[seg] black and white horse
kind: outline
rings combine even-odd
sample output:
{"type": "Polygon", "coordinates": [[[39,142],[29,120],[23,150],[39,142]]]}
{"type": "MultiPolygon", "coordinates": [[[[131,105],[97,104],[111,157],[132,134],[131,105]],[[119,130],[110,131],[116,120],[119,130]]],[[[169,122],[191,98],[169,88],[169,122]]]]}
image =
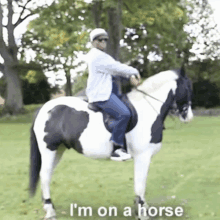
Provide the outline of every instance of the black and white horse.
{"type": "MultiPolygon", "coordinates": [[[[44,209],[46,213],[45,219],[55,219],[56,214],[51,201],[50,190],[50,183],[53,171],[60,160],[66,148],[73,148],[80,153],[87,157],[96,158],[110,158],[113,147],[110,141],[111,134],[104,125],[103,120],[103,114],[100,112],[94,112],[88,108],[88,103],[81,99],[76,97],[62,97],[51,100],[44,104],[37,114],[31,130],[31,157],[30,180],[30,193],[34,195],[40,175],[41,182],[42,196],[44,200],[44,209]]],[[[183,69],[179,70],[170,70],[159,73],[147,79],[139,86],[128,93],[127,96],[135,108],[138,116],[138,120],[134,128],[126,134],[127,149],[132,155],[134,162],[134,179],[135,201],[136,207],[140,204],[146,207],[145,195],[146,183],[151,157],[159,151],[161,147],[162,138],[163,124],[169,110],[175,102],[179,114],[180,120],[184,122],[189,122],[193,117],[191,106],[191,95],[192,93],[190,81],[185,74],[183,69]]],[[[139,216],[140,220],[147,218],[139,216]]]]}

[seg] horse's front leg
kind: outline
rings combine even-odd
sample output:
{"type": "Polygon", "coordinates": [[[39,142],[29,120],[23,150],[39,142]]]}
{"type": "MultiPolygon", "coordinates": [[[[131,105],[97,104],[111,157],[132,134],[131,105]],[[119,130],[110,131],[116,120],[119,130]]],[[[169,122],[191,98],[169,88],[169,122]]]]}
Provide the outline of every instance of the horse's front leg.
{"type": "Polygon", "coordinates": [[[150,218],[147,215],[147,210],[148,206],[145,200],[145,194],[146,182],[149,168],[152,154],[151,153],[150,151],[148,151],[135,155],[134,156],[134,187],[135,195],[136,195],[134,203],[135,203],[135,213],[136,219],[141,220],[146,220],[150,218]]]}

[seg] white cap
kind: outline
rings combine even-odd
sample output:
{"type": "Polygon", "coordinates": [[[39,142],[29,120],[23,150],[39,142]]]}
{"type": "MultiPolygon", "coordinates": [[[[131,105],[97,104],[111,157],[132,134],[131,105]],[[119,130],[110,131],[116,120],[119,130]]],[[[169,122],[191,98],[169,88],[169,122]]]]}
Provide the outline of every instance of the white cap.
{"type": "Polygon", "coordinates": [[[101,28],[98,28],[94,29],[92,32],[91,30],[90,37],[90,41],[92,42],[97,36],[104,35],[108,37],[108,33],[103,29],[101,28]]]}

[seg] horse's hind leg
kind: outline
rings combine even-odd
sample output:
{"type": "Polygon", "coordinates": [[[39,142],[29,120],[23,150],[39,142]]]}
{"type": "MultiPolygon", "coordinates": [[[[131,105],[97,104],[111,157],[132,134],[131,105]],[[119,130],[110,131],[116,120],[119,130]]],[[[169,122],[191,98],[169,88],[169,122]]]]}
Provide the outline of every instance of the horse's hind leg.
{"type": "Polygon", "coordinates": [[[56,213],[53,205],[51,200],[50,191],[50,184],[53,171],[56,166],[60,160],[65,149],[65,148],[60,146],[57,151],[51,151],[50,149],[46,148],[44,148],[44,149],[41,153],[42,162],[40,174],[41,182],[42,195],[44,202],[44,209],[46,212],[45,220],[46,219],[55,219],[56,213]]]}
{"type": "Polygon", "coordinates": [[[54,162],[53,169],[55,169],[59,162],[62,157],[63,154],[66,148],[65,145],[60,145],[57,150],[56,153],[54,162]]]}
{"type": "Polygon", "coordinates": [[[136,155],[134,155],[134,187],[135,195],[136,195],[134,203],[135,203],[135,213],[136,219],[142,220],[146,220],[149,219],[145,210],[147,210],[148,206],[145,200],[145,195],[146,181],[150,164],[151,158],[151,154],[150,152],[147,152],[136,155]]]}

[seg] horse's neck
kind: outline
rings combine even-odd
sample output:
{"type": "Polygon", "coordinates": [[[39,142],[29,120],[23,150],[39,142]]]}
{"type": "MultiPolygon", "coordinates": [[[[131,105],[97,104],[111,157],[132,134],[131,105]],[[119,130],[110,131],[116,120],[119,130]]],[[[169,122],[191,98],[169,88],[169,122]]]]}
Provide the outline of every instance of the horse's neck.
{"type": "Polygon", "coordinates": [[[144,81],[139,87],[139,89],[144,91],[148,93],[150,93],[160,89],[166,84],[172,82],[176,81],[179,77],[176,71],[168,70],[167,70],[154,75],[150,77],[145,80],[144,81]]]}
{"type": "Polygon", "coordinates": [[[164,120],[166,116],[170,106],[172,103],[173,99],[173,95],[176,88],[176,83],[177,82],[173,81],[168,83],[167,83],[156,90],[146,94],[149,94],[149,96],[145,95],[139,91],[133,90],[128,94],[128,96],[131,101],[140,113],[143,112],[146,116],[146,110],[152,111],[155,115],[161,114],[161,109],[163,105],[163,115],[161,115],[161,116],[164,120]]]}

